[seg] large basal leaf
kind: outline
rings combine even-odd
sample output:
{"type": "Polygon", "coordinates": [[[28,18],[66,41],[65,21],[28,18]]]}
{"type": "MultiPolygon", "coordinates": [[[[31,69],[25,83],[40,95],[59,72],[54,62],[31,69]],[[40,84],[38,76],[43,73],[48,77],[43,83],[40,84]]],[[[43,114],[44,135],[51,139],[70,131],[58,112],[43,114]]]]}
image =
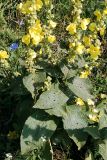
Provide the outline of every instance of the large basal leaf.
{"type": "Polygon", "coordinates": [[[45,111],[52,115],[60,116],[64,115],[65,111],[64,113],[64,106],[68,99],[68,98],[59,88],[58,84],[55,85],[53,84],[50,90],[43,93],[41,95],[39,99],[34,106],[34,108],[44,109],[45,111]]]}
{"type": "Polygon", "coordinates": [[[103,109],[103,105],[102,108],[100,112],[99,126],[99,129],[107,128],[107,111],[106,107],[104,108],[103,109]]]}
{"type": "Polygon", "coordinates": [[[101,101],[102,102],[98,104],[97,107],[101,112],[103,109],[107,110],[106,108],[107,106],[107,100],[105,99],[104,99],[101,101]]]}
{"type": "Polygon", "coordinates": [[[99,144],[99,152],[103,158],[105,160],[107,160],[107,139],[103,140],[105,141],[101,141],[103,142],[99,144]]]}
{"type": "Polygon", "coordinates": [[[67,129],[73,130],[76,129],[82,129],[86,127],[87,127],[88,123],[87,118],[83,112],[81,108],[78,107],[80,106],[72,105],[70,106],[66,106],[66,114],[63,118],[64,128],[67,129]]]}
{"type": "Polygon", "coordinates": [[[46,73],[41,71],[38,72],[30,74],[27,76],[23,78],[23,83],[28,90],[31,94],[34,99],[35,93],[34,95],[35,89],[36,87],[36,89],[40,89],[40,87],[42,87],[44,80],[45,82],[46,77],[46,73]]]}
{"type": "Polygon", "coordinates": [[[61,129],[61,125],[60,123],[57,129],[53,135],[51,139],[53,144],[56,144],[57,146],[62,145],[64,150],[65,149],[66,149],[70,147],[71,146],[72,146],[71,140],[70,137],[69,138],[67,131],[66,133],[66,129],[65,131],[62,127],[61,129]]]}
{"type": "Polygon", "coordinates": [[[34,114],[27,119],[24,126],[21,137],[21,150],[22,154],[23,154],[34,149],[38,149],[38,150],[42,148],[51,137],[54,132],[55,131],[57,126],[55,122],[49,118],[47,114],[43,113],[42,112],[37,110],[34,114]]]}
{"type": "Polygon", "coordinates": [[[88,79],[78,78],[80,77],[76,77],[72,80],[69,80],[66,84],[73,93],[77,96],[81,98],[85,101],[87,101],[87,99],[92,99],[93,97],[90,92],[90,91],[92,87],[88,79]]]}
{"type": "Polygon", "coordinates": [[[89,126],[85,128],[84,131],[93,137],[93,139],[99,139],[100,137],[100,133],[97,126],[89,126]]]}
{"type": "Polygon", "coordinates": [[[88,152],[88,156],[86,153],[85,160],[94,160],[94,158],[92,153],[89,149],[88,152]]]}
{"type": "Polygon", "coordinates": [[[83,68],[84,67],[86,63],[85,59],[81,56],[80,58],[79,56],[77,62],[78,68],[83,68]]]}
{"type": "Polygon", "coordinates": [[[101,130],[105,128],[107,128],[107,100],[106,99],[104,100],[99,104],[97,105],[97,109],[98,108],[100,112],[100,116],[98,126],[99,124],[99,129],[101,130]]]}
{"type": "Polygon", "coordinates": [[[88,136],[83,130],[84,129],[76,129],[78,130],[73,130],[67,131],[70,138],[74,141],[78,148],[79,151],[85,144],[88,136]]]}
{"type": "Polygon", "coordinates": [[[101,138],[102,139],[100,144],[99,145],[99,152],[102,156],[104,160],[107,160],[107,113],[106,108],[102,108],[101,113],[100,111],[100,116],[101,116],[99,120],[99,126],[101,138]]]}
{"type": "Polygon", "coordinates": [[[63,117],[63,122],[64,128],[67,132],[70,138],[74,140],[74,141],[78,147],[79,150],[85,143],[87,138],[87,134],[82,130],[86,127],[87,127],[88,124],[86,116],[84,115],[81,109],[77,106],[71,105],[73,106],[66,106],[66,116],[63,117]]]}

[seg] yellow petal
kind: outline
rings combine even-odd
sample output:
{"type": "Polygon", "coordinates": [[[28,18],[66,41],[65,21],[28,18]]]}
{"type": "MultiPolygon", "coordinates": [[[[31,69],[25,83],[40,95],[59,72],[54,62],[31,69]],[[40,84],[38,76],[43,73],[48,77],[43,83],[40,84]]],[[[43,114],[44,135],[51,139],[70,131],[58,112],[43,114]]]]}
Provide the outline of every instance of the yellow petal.
{"type": "Polygon", "coordinates": [[[70,34],[72,35],[76,33],[76,24],[75,23],[71,23],[67,26],[66,30],[69,31],[70,34]]]}
{"type": "Polygon", "coordinates": [[[55,28],[57,24],[57,23],[51,20],[50,19],[49,23],[52,28],[55,28]]]}
{"type": "Polygon", "coordinates": [[[95,31],[96,29],[96,22],[95,24],[94,22],[89,25],[89,30],[91,31],[95,31]]]}
{"type": "Polygon", "coordinates": [[[87,100],[88,105],[90,105],[94,106],[94,101],[90,99],[87,100]]]}
{"type": "Polygon", "coordinates": [[[85,105],[83,100],[80,98],[76,98],[75,100],[77,105],[83,106],[84,105],[85,105]]]}
{"type": "Polygon", "coordinates": [[[101,12],[97,9],[98,10],[94,11],[94,14],[97,18],[97,20],[100,20],[102,16],[101,17],[101,12]]]}
{"type": "Polygon", "coordinates": [[[9,56],[6,51],[0,50],[0,59],[5,59],[9,58],[9,56]]]}
{"type": "Polygon", "coordinates": [[[30,43],[30,35],[28,33],[26,36],[25,34],[22,38],[22,42],[26,44],[27,45],[31,44],[30,43]]]}
{"type": "Polygon", "coordinates": [[[91,22],[90,21],[87,17],[87,19],[83,19],[81,22],[81,26],[82,30],[86,30],[87,29],[87,25],[91,22]]]}
{"type": "Polygon", "coordinates": [[[52,43],[56,41],[56,37],[53,35],[49,35],[48,38],[48,42],[52,43]]]}

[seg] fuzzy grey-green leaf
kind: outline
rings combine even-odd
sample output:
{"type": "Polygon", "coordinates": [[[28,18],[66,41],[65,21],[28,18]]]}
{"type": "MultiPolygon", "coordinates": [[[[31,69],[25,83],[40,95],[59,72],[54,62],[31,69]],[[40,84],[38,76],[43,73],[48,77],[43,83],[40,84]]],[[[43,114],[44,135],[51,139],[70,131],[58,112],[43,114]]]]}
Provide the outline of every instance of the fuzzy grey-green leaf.
{"type": "Polygon", "coordinates": [[[70,106],[66,106],[66,116],[63,117],[64,128],[68,130],[81,129],[87,127],[88,123],[87,121],[87,117],[83,114],[82,109],[81,110],[78,106],[72,105],[70,106]]]}
{"type": "Polygon", "coordinates": [[[64,128],[67,132],[70,138],[74,140],[74,141],[78,147],[79,150],[85,143],[87,138],[87,134],[83,131],[84,128],[88,126],[87,118],[83,113],[81,109],[77,106],[72,105],[70,106],[66,106],[66,116],[63,117],[63,122],[64,128]]]}
{"type": "Polygon", "coordinates": [[[45,81],[46,77],[46,73],[45,73],[41,71],[39,72],[38,72],[30,74],[27,76],[23,78],[23,83],[28,90],[32,95],[33,99],[35,95],[35,94],[34,91],[35,93],[35,88],[40,89],[40,87],[41,87],[43,82],[45,81]]]}
{"type": "Polygon", "coordinates": [[[39,99],[34,106],[34,108],[44,109],[45,111],[52,115],[61,116],[64,114],[64,106],[67,101],[69,98],[59,89],[59,85],[57,84],[55,85],[53,84],[50,90],[43,93],[41,95],[39,99]]]}
{"type": "Polygon", "coordinates": [[[107,160],[107,139],[106,139],[100,143],[99,146],[99,152],[103,158],[105,160],[107,160]]]}
{"type": "Polygon", "coordinates": [[[93,97],[93,96],[90,92],[90,91],[92,88],[92,87],[88,79],[87,80],[82,78],[76,77],[71,81],[68,81],[66,84],[73,93],[77,96],[81,98],[85,101],[87,101],[87,99],[92,99],[93,97]]]}
{"type": "Polygon", "coordinates": [[[47,117],[48,116],[40,112],[35,113],[29,117],[26,121],[22,132],[21,139],[21,150],[22,154],[27,153],[27,152],[32,150],[35,149],[40,149],[45,145],[46,141],[48,141],[49,140],[56,129],[57,126],[55,122],[47,117]]]}

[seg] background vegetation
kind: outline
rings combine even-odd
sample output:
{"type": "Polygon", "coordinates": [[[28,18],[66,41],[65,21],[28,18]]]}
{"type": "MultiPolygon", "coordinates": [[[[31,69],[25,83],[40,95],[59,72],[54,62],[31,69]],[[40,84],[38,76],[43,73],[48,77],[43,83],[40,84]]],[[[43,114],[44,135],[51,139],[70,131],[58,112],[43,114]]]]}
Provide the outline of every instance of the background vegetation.
{"type": "MultiPolygon", "coordinates": [[[[23,14],[21,9],[16,6],[21,3],[25,3],[25,1],[17,0],[0,0],[0,51],[6,51],[10,58],[0,58],[0,159],[11,160],[49,160],[53,159],[70,160],[70,159],[77,160],[106,160],[107,156],[106,146],[107,144],[107,112],[106,108],[107,104],[107,91],[106,87],[107,81],[107,72],[106,68],[107,58],[106,50],[107,42],[107,34],[105,28],[104,35],[99,34],[100,30],[93,33],[96,35],[95,42],[101,43],[101,49],[102,53],[94,62],[89,55],[78,54],[75,60],[74,53],[75,49],[69,46],[74,39],[78,39],[79,35],[94,35],[88,30],[83,31],[80,27],[77,35],[70,35],[67,27],[71,22],[75,22],[76,14],[71,12],[75,9],[81,9],[81,3],[83,3],[82,8],[82,18],[89,18],[98,25],[102,22],[101,18],[98,22],[93,12],[98,9],[102,12],[107,6],[106,1],[96,0],[87,0],[84,2],[77,0],[78,1],[64,0],[54,0],[48,5],[44,4],[44,7],[37,12],[37,17],[41,20],[43,32],[47,31],[45,35],[45,39],[36,45],[31,43],[27,45],[28,40],[21,38],[28,33],[28,28],[32,26],[33,23],[32,16],[28,14],[23,14]],[[57,23],[56,28],[47,26],[50,20],[57,23]],[[85,74],[86,77],[80,78],[81,73],[87,70],[87,64],[88,66],[88,74],[85,74]],[[54,44],[54,39],[47,39],[51,34],[55,36],[57,40],[54,44]]],[[[106,17],[104,20],[104,26],[106,27],[107,23],[106,17]]],[[[81,48],[79,48],[79,52],[81,52],[81,48]]]]}

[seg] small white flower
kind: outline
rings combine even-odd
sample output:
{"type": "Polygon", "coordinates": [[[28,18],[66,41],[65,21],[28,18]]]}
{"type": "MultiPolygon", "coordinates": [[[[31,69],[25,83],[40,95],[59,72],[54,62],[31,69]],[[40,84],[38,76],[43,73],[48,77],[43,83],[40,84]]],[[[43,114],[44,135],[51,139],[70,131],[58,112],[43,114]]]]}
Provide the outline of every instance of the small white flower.
{"type": "Polygon", "coordinates": [[[95,108],[93,110],[94,113],[99,113],[99,110],[95,108]]]}
{"type": "Polygon", "coordinates": [[[8,158],[8,160],[11,160],[13,156],[12,155],[11,153],[6,153],[6,158],[8,158]]]}
{"type": "Polygon", "coordinates": [[[102,99],[106,98],[107,96],[106,94],[101,93],[101,95],[100,95],[102,99]]]}
{"type": "Polygon", "coordinates": [[[42,141],[45,142],[46,142],[46,137],[41,137],[42,141]]]}
{"type": "Polygon", "coordinates": [[[90,99],[87,100],[88,105],[90,105],[94,106],[94,101],[90,99]]]}

